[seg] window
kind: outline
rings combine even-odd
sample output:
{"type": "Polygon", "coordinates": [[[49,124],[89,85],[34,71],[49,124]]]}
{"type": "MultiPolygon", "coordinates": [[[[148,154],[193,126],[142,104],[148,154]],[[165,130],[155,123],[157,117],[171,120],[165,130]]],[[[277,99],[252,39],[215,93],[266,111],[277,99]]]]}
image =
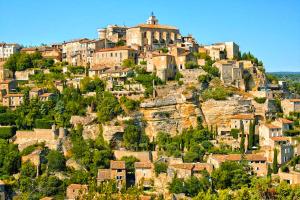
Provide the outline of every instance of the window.
{"type": "Polygon", "coordinates": [[[113,53],[111,53],[110,56],[113,57],[113,53]]]}
{"type": "Polygon", "coordinates": [[[117,169],[117,172],[122,172],[122,169],[117,169]]]}

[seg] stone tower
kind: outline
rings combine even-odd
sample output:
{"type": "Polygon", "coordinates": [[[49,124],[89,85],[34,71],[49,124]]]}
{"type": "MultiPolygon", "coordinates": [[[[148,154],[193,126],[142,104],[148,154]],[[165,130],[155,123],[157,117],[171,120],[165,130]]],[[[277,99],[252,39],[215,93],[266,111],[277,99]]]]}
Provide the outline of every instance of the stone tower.
{"type": "Polygon", "coordinates": [[[147,21],[147,24],[156,25],[158,24],[158,21],[156,17],[155,18],[153,11],[147,21]]]}

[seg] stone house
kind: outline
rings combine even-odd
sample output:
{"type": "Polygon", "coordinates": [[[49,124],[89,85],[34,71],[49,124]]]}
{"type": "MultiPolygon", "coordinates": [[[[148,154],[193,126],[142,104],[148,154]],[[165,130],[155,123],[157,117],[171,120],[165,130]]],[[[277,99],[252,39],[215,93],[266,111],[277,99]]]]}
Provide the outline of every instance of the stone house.
{"type": "Polygon", "coordinates": [[[98,49],[101,42],[102,41],[96,40],[92,40],[85,38],[81,39],[79,39],[71,41],[65,42],[62,45],[62,61],[65,61],[74,66],[93,66],[93,62],[94,52],[98,49]]]}
{"type": "Polygon", "coordinates": [[[283,110],[284,115],[289,115],[290,112],[300,112],[300,99],[285,99],[281,101],[281,105],[283,110]]]}
{"type": "Polygon", "coordinates": [[[248,162],[249,166],[251,166],[253,172],[258,176],[266,176],[267,174],[267,158],[260,154],[245,154],[244,157],[240,154],[233,154],[225,155],[215,154],[211,154],[208,156],[207,163],[208,163],[212,164],[214,168],[219,168],[223,162],[228,161],[239,162],[243,160],[243,159],[248,162]]]}
{"type": "Polygon", "coordinates": [[[150,162],[135,162],[134,167],[135,165],[135,181],[136,185],[140,185],[144,187],[152,187],[152,181],[151,181],[154,175],[153,170],[153,164],[150,162]]]}
{"type": "Polygon", "coordinates": [[[270,138],[277,137],[281,137],[282,135],[282,129],[278,126],[271,124],[261,124],[258,129],[259,131],[259,140],[260,146],[270,146],[272,142],[272,139],[270,138]]]}
{"type": "Polygon", "coordinates": [[[123,61],[127,59],[131,59],[136,65],[137,61],[137,57],[138,55],[136,50],[126,46],[122,46],[118,47],[101,49],[97,50],[94,55],[94,59],[93,66],[105,66],[110,67],[117,66],[121,66],[123,61]]]}
{"type": "Polygon", "coordinates": [[[283,172],[280,170],[279,169],[278,175],[281,181],[285,181],[290,184],[295,185],[299,185],[300,183],[300,172],[299,172],[292,170],[288,172],[283,172]]]}
{"type": "Polygon", "coordinates": [[[283,118],[277,118],[276,120],[272,122],[272,124],[281,128],[282,134],[286,131],[287,131],[292,129],[293,121],[283,118]]]}
{"type": "Polygon", "coordinates": [[[230,128],[233,129],[244,129],[245,134],[249,134],[250,123],[254,124],[255,120],[254,115],[252,114],[235,114],[237,115],[233,115],[231,118],[230,128]]]}
{"type": "Polygon", "coordinates": [[[37,87],[33,88],[29,91],[29,98],[32,99],[37,98],[42,94],[44,93],[45,89],[41,88],[35,88],[37,87]]]}
{"type": "Polygon", "coordinates": [[[12,94],[11,92],[10,94],[6,94],[6,95],[2,97],[2,105],[5,106],[13,108],[15,108],[21,105],[24,101],[24,94],[16,93],[12,94]]]}
{"type": "Polygon", "coordinates": [[[58,62],[60,62],[62,58],[62,52],[61,45],[53,45],[49,46],[44,46],[34,47],[26,48],[22,48],[21,51],[22,52],[29,54],[35,53],[36,52],[40,52],[43,57],[49,59],[53,59],[55,63],[58,62]]]}
{"type": "Polygon", "coordinates": [[[15,80],[4,80],[0,82],[0,100],[2,100],[2,97],[6,95],[6,94],[11,92],[15,90],[17,86],[17,84],[15,80]]]}
{"type": "Polygon", "coordinates": [[[165,25],[160,25],[158,22],[157,18],[152,13],[148,20],[147,20],[146,24],[140,24],[136,26],[128,28],[126,32],[126,42],[127,46],[137,46],[141,49],[138,50],[154,50],[159,48],[164,47],[170,44],[174,44],[178,42],[180,40],[181,36],[178,29],[176,27],[165,25]]]}
{"type": "Polygon", "coordinates": [[[219,69],[220,77],[221,81],[225,84],[232,85],[243,90],[245,90],[245,83],[243,77],[243,70],[244,72],[243,66],[242,64],[236,61],[226,60],[221,60],[214,63],[213,66],[217,67],[219,69]]]}
{"type": "Polygon", "coordinates": [[[40,95],[39,96],[40,101],[48,101],[52,99],[56,96],[54,93],[44,93],[40,95]]]}
{"type": "Polygon", "coordinates": [[[72,184],[68,186],[66,192],[66,200],[72,200],[83,199],[83,195],[85,195],[88,191],[88,187],[87,185],[77,184],[72,184]]]}
{"type": "Polygon", "coordinates": [[[154,54],[152,58],[152,63],[150,61],[147,65],[147,69],[151,67],[148,66],[152,64],[152,73],[153,72],[155,72],[158,77],[163,81],[166,81],[175,77],[177,69],[176,67],[176,63],[174,58],[172,55],[161,53],[157,54],[154,54]]]}
{"type": "Polygon", "coordinates": [[[238,57],[239,55],[239,47],[236,43],[232,42],[225,42],[221,43],[216,43],[211,45],[207,45],[203,47],[208,50],[208,55],[214,60],[223,59],[227,58],[228,59],[233,59],[238,57]]]}
{"type": "Polygon", "coordinates": [[[209,163],[179,163],[175,164],[170,164],[167,171],[168,177],[173,178],[176,174],[177,178],[181,178],[186,179],[192,176],[201,177],[201,172],[205,170],[211,173],[213,169],[213,165],[209,163]]]}
{"type": "Polygon", "coordinates": [[[41,162],[41,150],[39,149],[34,150],[32,153],[31,153],[27,155],[21,157],[21,159],[22,163],[29,162],[30,162],[36,166],[39,166],[41,162]]]}
{"type": "Polygon", "coordinates": [[[16,71],[15,74],[15,79],[19,81],[21,80],[24,81],[28,81],[30,76],[33,75],[37,74],[38,72],[38,70],[34,69],[27,69],[23,71],[16,71]]]}
{"type": "Polygon", "coordinates": [[[123,187],[126,186],[126,172],[125,161],[115,161],[111,160],[110,163],[110,169],[99,169],[98,172],[97,179],[97,183],[98,185],[102,183],[101,182],[105,181],[112,180],[116,181],[117,187],[119,190],[123,187]]]}
{"type": "MultiPolygon", "coordinates": [[[[98,34],[99,41],[100,40],[105,40],[106,42],[110,41],[108,42],[116,43],[120,41],[125,41],[126,39],[126,32],[128,28],[129,27],[124,26],[112,25],[108,25],[106,28],[100,29],[97,30],[98,34]]],[[[107,46],[107,44],[104,45],[107,46]]]]}
{"type": "Polygon", "coordinates": [[[170,55],[174,56],[176,64],[177,67],[179,71],[186,69],[185,64],[190,61],[197,63],[197,59],[196,58],[191,52],[186,50],[186,49],[179,47],[178,47],[175,45],[171,45],[168,47],[169,53],[170,55]]]}

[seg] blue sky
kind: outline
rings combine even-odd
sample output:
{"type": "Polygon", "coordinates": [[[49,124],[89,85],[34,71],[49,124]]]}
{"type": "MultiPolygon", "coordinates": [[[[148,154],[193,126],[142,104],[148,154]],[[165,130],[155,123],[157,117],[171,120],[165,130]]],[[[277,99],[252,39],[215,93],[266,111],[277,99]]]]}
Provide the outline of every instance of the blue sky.
{"type": "Polygon", "coordinates": [[[0,20],[0,41],[15,42],[25,45],[38,45],[42,43],[50,43],[61,42],[76,38],[86,37],[91,38],[97,38],[96,29],[111,24],[115,24],[131,26],[144,22],[152,10],[159,20],[159,23],[177,26],[183,34],[193,33],[199,43],[204,44],[225,41],[234,41],[239,44],[241,51],[250,51],[264,62],[267,71],[300,71],[300,0],[253,0],[249,1],[239,0],[192,0],[188,1],[172,0],[78,0],[0,0],[1,15],[0,20]]]}

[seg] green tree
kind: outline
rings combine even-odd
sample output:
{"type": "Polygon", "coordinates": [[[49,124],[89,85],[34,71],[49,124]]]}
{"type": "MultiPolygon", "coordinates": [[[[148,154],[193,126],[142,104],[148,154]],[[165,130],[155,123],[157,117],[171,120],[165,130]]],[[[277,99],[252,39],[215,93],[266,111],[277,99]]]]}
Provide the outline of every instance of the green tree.
{"type": "Polygon", "coordinates": [[[192,61],[189,61],[185,63],[185,68],[188,69],[192,69],[199,68],[199,66],[196,62],[192,61]]]}
{"type": "Polygon", "coordinates": [[[251,149],[255,144],[254,145],[255,137],[255,125],[251,122],[253,121],[250,121],[249,130],[248,145],[249,149],[251,149]]]}
{"type": "Polygon", "coordinates": [[[135,162],[139,162],[139,159],[135,158],[137,157],[131,156],[124,156],[120,159],[123,161],[125,161],[126,168],[127,172],[132,174],[133,172],[134,174],[135,169],[134,164],[135,162]]]}
{"type": "Polygon", "coordinates": [[[161,173],[166,173],[167,171],[168,165],[164,162],[156,162],[154,165],[154,169],[156,176],[161,173]]]}
{"type": "Polygon", "coordinates": [[[184,183],[183,179],[180,179],[176,177],[175,176],[169,184],[169,191],[172,193],[176,194],[183,193],[185,192],[184,183]]]}
{"type": "Polygon", "coordinates": [[[116,116],[122,112],[121,106],[115,96],[113,95],[109,92],[103,92],[103,95],[100,95],[99,103],[97,107],[98,113],[97,111],[98,119],[99,121],[103,123],[112,119],[116,116]]]}
{"type": "Polygon", "coordinates": [[[64,171],[66,168],[65,162],[66,162],[64,155],[58,151],[54,150],[51,150],[47,156],[48,164],[48,170],[51,171],[64,171]]]}
{"type": "Polygon", "coordinates": [[[245,136],[244,129],[242,126],[242,131],[240,143],[240,151],[243,155],[245,152],[245,136]]]}
{"type": "Polygon", "coordinates": [[[278,158],[277,160],[278,152],[278,151],[275,147],[274,151],[273,164],[273,169],[272,169],[274,174],[277,174],[278,172],[278,158]]]}
{"type": "Polygon", "coordinates": [[[124,59],[122,63],[122,66],[125,67],[134,67],[135,65],[135,63],[133,59],[124,59]]]}

